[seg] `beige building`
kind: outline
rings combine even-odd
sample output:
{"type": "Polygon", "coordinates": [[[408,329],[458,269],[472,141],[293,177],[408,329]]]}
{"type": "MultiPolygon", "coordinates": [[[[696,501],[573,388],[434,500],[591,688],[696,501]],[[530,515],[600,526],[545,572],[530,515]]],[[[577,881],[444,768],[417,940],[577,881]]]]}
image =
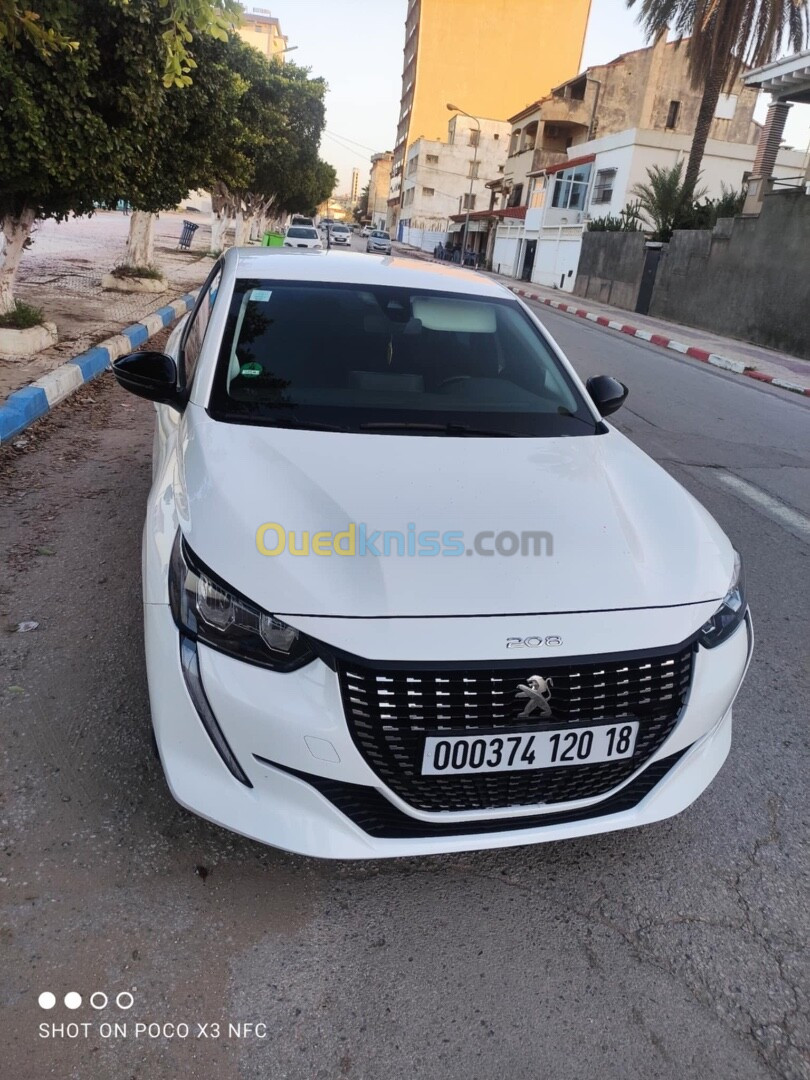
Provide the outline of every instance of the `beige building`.
{"type": "Polygon", "coordinates": [[[402,189],[402,174],[410,148],[416,139],[443,140],[446,130],[448,102],[475,116],[504,118],[512,114],[519,105],[548,90],[571,72],[579,69],[591,0],[409,0],[406,18],[401,101],[391,175],[390,202],[392,227],[397,227],[402,189]]]}
{"type": "MultiPolygon", "coordinates": [[[[592,68],[553,89],[550,94],[511,117],[509,153],[502,177],[492,176],[489,185],[497,200],[490,220],[486,259],[499,272],[566,290],[573,289],[583,233],[590,219],[619,214],[632,199],[633,186],[646,182],[651,166],[668,168],[687,161],[702,95],[690,85],[685,48],[661,37],[655,45],[619,56],[611,63],[592,68]]],[[[725,189],[742,190],[753,172],[762,127],[753,118],[758,93],[740,78],[719,100],[703,159],[699,188],[709,198],[718,198],[725,189]]],[[[793,173],[801,156],[783,149],[775,157],[774,176],[793,173]]]]}
{"type": "MultiPolygon", "coordinates": [[[[531,179],[542,169],[576,156],[571,148],[630,129],[692,138],[702,95],[692,87],[687,68],[686,48],[662,37],[654,46],[621,55],[606,65],[596,66],[554,88],[551,93],[510,117],[511,130],[509,152],[501,186],[505,206],[527,205],[531,179]]],[[[721,96],[709,136],[711,141],[756,146],[761,126],[752,119],[758,95],[739,78],[730,93],[721,96]]]]}
{"type": "Polygon", "coordinates": [[[272,16],[268,10],[260,8],[255,8],[251,11],[245,11],[242,17],[242,21],[237,31],[240,38],[245,42],[264,54],[269,59],[278,58],[282,63],[285,58],[284,54],[287,49],[287,38],[282,34],[279,19],[272,16]]]}
{"type": "Polygon", "coordinates": [[[387,151],[372,155],[369,179],[368,204],[367,214],[374,228],[385,229],[388,208],[387,204],[393,151],[387,151]]]}

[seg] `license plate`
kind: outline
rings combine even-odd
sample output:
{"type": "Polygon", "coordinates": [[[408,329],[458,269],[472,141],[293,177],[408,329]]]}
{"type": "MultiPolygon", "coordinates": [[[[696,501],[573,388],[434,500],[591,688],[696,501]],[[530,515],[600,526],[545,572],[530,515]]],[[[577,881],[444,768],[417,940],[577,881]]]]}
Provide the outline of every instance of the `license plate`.
{"type": "Polygon", "coordinates": [[[639,726],[638,720],[615,724],[554,730],[461,736],[426,736],[422,766],[422,775],[451,775],[523,770],[601,763],[632,757],[639,726]]]}

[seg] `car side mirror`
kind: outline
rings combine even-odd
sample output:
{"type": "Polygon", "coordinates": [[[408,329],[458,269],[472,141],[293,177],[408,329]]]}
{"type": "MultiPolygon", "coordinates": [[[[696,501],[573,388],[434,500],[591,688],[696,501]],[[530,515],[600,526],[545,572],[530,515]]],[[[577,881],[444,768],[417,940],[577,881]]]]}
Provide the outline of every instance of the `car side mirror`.
{"type": "Polygon", "coordinates": [[[623,383],[612,377],[602,375],[587,379],[586,387],[601,416],[605,417],[617,411],[624,403],[629,393],[628,389],[623,383]]]}
{"type": "Polygon", "coordinates": [[[129,392],[152,401],[169,405],[180,411],[184,408],[185,400],[177,385],[177,369],[174,359],[169,355],[155,351],[142,351],[128,354],[115,360],[112,366],[115,377],[120,385],[129,392]]]}

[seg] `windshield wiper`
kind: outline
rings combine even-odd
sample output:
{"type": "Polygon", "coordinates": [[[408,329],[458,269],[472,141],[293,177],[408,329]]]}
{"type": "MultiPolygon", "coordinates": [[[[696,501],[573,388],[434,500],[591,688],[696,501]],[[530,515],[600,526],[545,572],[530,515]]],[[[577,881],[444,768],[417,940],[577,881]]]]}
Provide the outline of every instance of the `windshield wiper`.
{"type": "Polygon", "coordinates": [[[274,418],[268,422],[267,426],[282,428],[306,429],[323,431],[346,432],[346,428],[337,425],[333,425],[304,420],[293,417],[281,417],[274,418]]]}
{"type": "Polygon", "coordinates": [[[463,424],[451,423],[405,422],[391,421],[379,421],[360,424],[360,430],[377,431],[385,431],[406,430],[435,432],[450,436],[495,437],[519,437],[515,432],[492,429],[478,428],[463,424]]]}

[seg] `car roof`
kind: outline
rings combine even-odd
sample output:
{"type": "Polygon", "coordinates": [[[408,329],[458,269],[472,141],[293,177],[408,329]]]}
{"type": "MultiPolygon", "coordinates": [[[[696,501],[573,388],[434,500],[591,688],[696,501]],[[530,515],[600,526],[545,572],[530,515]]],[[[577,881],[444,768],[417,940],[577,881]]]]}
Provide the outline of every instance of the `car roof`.
{"type": "Polygon", "coordinates": [[[505,286],[480,274],[452,264],[434,263],[407,257],[377,256],[358,252],[298,251],[279,248],[230,248],[223,257],[226,266],[234,265],[235,275],[242,278],[265,277],[284,280],[415,288],[452,293],[462,293],[503,299],[514,296],[505,286]]]}

